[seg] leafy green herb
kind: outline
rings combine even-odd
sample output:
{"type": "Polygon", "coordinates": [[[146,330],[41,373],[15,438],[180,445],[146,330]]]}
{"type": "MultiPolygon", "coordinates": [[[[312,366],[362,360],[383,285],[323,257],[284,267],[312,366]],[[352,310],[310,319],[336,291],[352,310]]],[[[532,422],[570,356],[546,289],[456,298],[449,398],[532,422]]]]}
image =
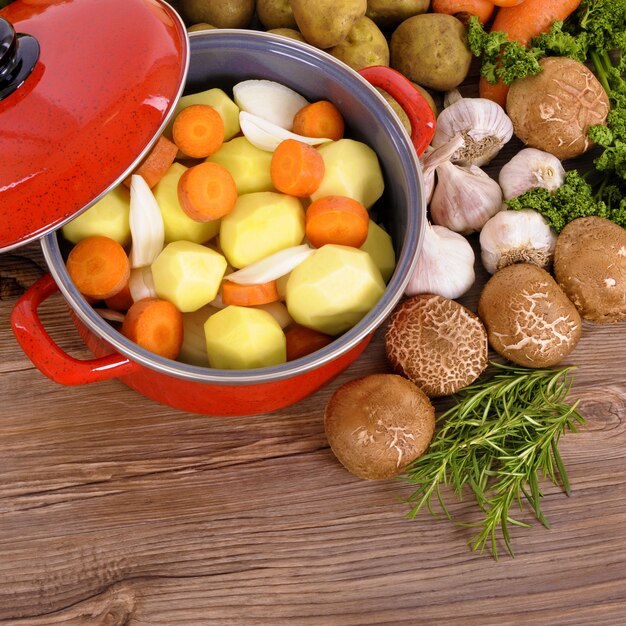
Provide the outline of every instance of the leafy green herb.
{"type": "Polygon", "coordinates": [[[453,519],[443,499],[442,487],[449,486],[461,500],[465,489],[471,490],[484,516],[481,522],[462,525],[480,528],[470,542],[471,549],[482,551],[489,544],[494,559],[498,557],[497,545],[499,529],[509,554],[513,555],[509,525],[528,527],[527,523],[512,517],[510,509],[516,502],[522,512],[524,501],[528,504],[538,520],[548,528],[548,522],[541,510],[540,474],[547,477],[569,495],[570,489],[566,471],[557,446],[560,436],[568,430],[574,431],[584,420],[577,411],[577,403],[569,404],[565,401],[572,384],[571,368],[551,369],[531,369],[492,363],[495,372],[486,380],[477,382],[458,393],[456,404],[438,418],[439,427],[427,452],[409,465],[401,479],[419,487],[407,500],[413,505],[408,517],[414,517],[424,508],[436,516],[431,504],[435,497],[448,519],[453,519]]]}
{"type": "Polygon", "coordinates": [[[564,182],[557,190],[551,193],[545,188],[535,188],[517,197],[506,201],[508,209],[519,210],[526,208],[534,209],[543,215],[549,225],[558,233],[570,222],[579,217],[594,216],[604,217],[626,228],[626,195],[621,187],[616,185],[599,184],[595,191],[593,186],[574,169],[566,173],[564,182]]]}

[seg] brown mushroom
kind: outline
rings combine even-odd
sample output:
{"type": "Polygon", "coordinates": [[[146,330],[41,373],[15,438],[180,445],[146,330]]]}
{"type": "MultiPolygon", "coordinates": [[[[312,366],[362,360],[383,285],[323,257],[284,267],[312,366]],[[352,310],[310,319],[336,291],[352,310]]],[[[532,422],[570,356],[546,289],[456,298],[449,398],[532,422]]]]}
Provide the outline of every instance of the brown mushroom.
{"type": "Polygon", "coordinates": [[[390,319],[385,338],[387,357],[395,371],[403,375],[416,384],[429,396],[433,397],[449,395],[474,382],[488,365],[488,346],[486,330],[478,317],[461,304],[438,295],[420,294],[407,299],[398,307],[390,319]]]}
{"type": "Polygon", "coordinates": [[[390,478],[398,474],[411,462],[423,454],[432,439],[435,427],[435,410],[427,396],[413,383],[395,374],[372,374],[347,382],[337,389],[326,406],[324,417],[326,437],[335,456],[350,472],[361,478],[375,480],[390,478]]]}

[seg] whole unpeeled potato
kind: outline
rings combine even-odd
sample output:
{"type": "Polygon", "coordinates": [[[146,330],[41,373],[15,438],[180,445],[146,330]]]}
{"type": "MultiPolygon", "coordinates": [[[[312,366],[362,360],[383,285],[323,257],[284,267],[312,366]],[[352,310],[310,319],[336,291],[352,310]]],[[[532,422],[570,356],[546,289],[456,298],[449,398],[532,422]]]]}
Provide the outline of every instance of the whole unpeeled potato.
{"type": "Polygon", "coordinates": [[[368,0],[366,16],[371,19],[380,27],[385,28],[397,25],[412,16],[424,13],[428,10],[430,4],[430,0],[368,0]]]}
{"type": "Polygon", "coordinates": [[[328,50],[329,53],[356,70],[373,65],[389,66],[389,48],[385,36],[373,21],[364,15],[363,17],[356,21],[342,42],[328,50]]]}
{"type": "Polygon", "coordinates": [[[390,47],[391,57],[391,67],[397,70],[413,81],[423,86],[442,91],[448,91],[458,86],[465,78],[469,70],[472,54],[468,47],[466,30],[461,21],[451,15],[428,13],[411,17],[400,24],[392,34],[390,47]]]}
{"type": "Polygon", "coordinates": [[[256,0],[256,10],[259,20],[267,30],[282,28],[296,29],[297,27],[291,6],[290,0],[256,0]]]}
{"type": "Polygon", "coordinates": [[[225,2],[217,2],[213,0],[180,0],[180,6],[182,14],[187,24],[208,23],[217,28],[247,28],[251,22],[255,9],[255,0],[229,0],[225,2]]]}
{"type": "Polygon", "coordinates": [[[291,5],[298,28],[308,42],[317,47],[324,49],[335,46],[345,39],[355,22],[366,14],[367,0],[291,0],[291,5]]]}

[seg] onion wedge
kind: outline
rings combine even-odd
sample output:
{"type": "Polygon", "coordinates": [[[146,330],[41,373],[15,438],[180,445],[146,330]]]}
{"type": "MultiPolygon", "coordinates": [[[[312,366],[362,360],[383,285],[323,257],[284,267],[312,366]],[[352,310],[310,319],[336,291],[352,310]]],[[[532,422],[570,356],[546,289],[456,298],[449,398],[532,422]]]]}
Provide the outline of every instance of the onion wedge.
{"type": "Polygon", "coordinates": [[[250,113],[287,130],[291,130],[295,114],[302,108],[310,103],[297,92],[286,86],[277,82],[269,80],[246,80],[236,84],[233,88],[233,98],[240,110],[250,113]]]}
{"type": "Polygon", "coordinates": [[[241,130],[250,143],[263,150],[273,152],[280,143],[287,139],[293,139],[311,145],[318,145],[332,140],[328,138],[308,137],[296,134],[289,131],[260,117],[244,111],[240,111],[239,118],[241,130]]]}
{"type": "Polygon", "coordinates": [[[134,302],[149,297],[157,297],[152,276],[151,268],[148,266],[131,270],[129,281],[129,291],[134,302]]]}
{"type": "Polygon", "coordinates": [[[142,176],[136,174],[131,176],[129,222],[132,240],[130,256],[130,264],[133,269],[151,265],[163,248],[164,242],[164,224],[160,209],[150,188],[142,176]]]}
{"type": "Polygon", "coordinates": [[[296,267],[316,250],[305,244],[304,244],[283,249],[243,268],[225,276],[224,279],[240,284],[258,284],[275,280],[288,273],[296,267]]]}

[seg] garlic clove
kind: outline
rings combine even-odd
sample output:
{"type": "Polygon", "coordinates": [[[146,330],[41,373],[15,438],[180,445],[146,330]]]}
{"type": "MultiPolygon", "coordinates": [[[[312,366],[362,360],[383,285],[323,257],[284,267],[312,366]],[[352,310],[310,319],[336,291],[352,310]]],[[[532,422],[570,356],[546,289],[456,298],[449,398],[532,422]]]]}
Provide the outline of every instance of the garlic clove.
{"type": "Polygon", "coordinates": [[[434,223],[459,233],[466,234],[480,230],[493,215],[502,210],[502,194],[499,184],[477,166],[471,166],[466,168],[455,165],[449,161],[445,161],[436,168],[438,179],[430,204],[431,217],[434,223]]]}
{"type": "Polygon", "coordinates": [[[544,269],[548,268],[553,258],[556,243],[557,235],[549,226],[541,214],[531,209],[523,209],[518,211],[508,210],[502,211],[493,216],[484,226],[480,234],[481,260],[486,270],[492,274],[508,265],[521,262],[534,264],[544,269]]]}
{"type": "Polygon", "coordinates": [[[435,149],[430,146],[420,159],[424,181],[426,202],[430,204],[435,186],[435,172],[437,167],[442,163],[449,160],[456,150],[464,144],[463,138],[458,135],[449,141],[435,149]]]}
{"type": "Polygon", "coordinates": [[[534,188],[544,188],[552,192],[563,184],[565,176],[565,171],[559,159],[550,153],[533,148],[524,148],[511,158],[501,169],[499,176],[499,184],[502,189],[504,200],[516,197],[534,188]]]}
{"type": "Polygon", "coordinates": [[[474,283],[475,277],[474,266],[475,258],[473,250],[467,239],[461,235],[441,226],[427,224],[417,265],[406,288],[405,293],[410,296],[425,293],[435,294],[451,299],[458,298],[469,290],[474,283]]]}
{"type": "Polygon", "coordinates": [[[464,145],[452,157],[452,162],[465,166],[474,165],[484,165],[493,159],[505,143],[509,141],[513,134],[513,125],[505,111],[499,104],[484,98],[465,98],[451,95],[448,99],[449,104],[443,109],[437,120],[437,128],[431,144],[436,148],[459,134],[464,138],[464,145]]]}

